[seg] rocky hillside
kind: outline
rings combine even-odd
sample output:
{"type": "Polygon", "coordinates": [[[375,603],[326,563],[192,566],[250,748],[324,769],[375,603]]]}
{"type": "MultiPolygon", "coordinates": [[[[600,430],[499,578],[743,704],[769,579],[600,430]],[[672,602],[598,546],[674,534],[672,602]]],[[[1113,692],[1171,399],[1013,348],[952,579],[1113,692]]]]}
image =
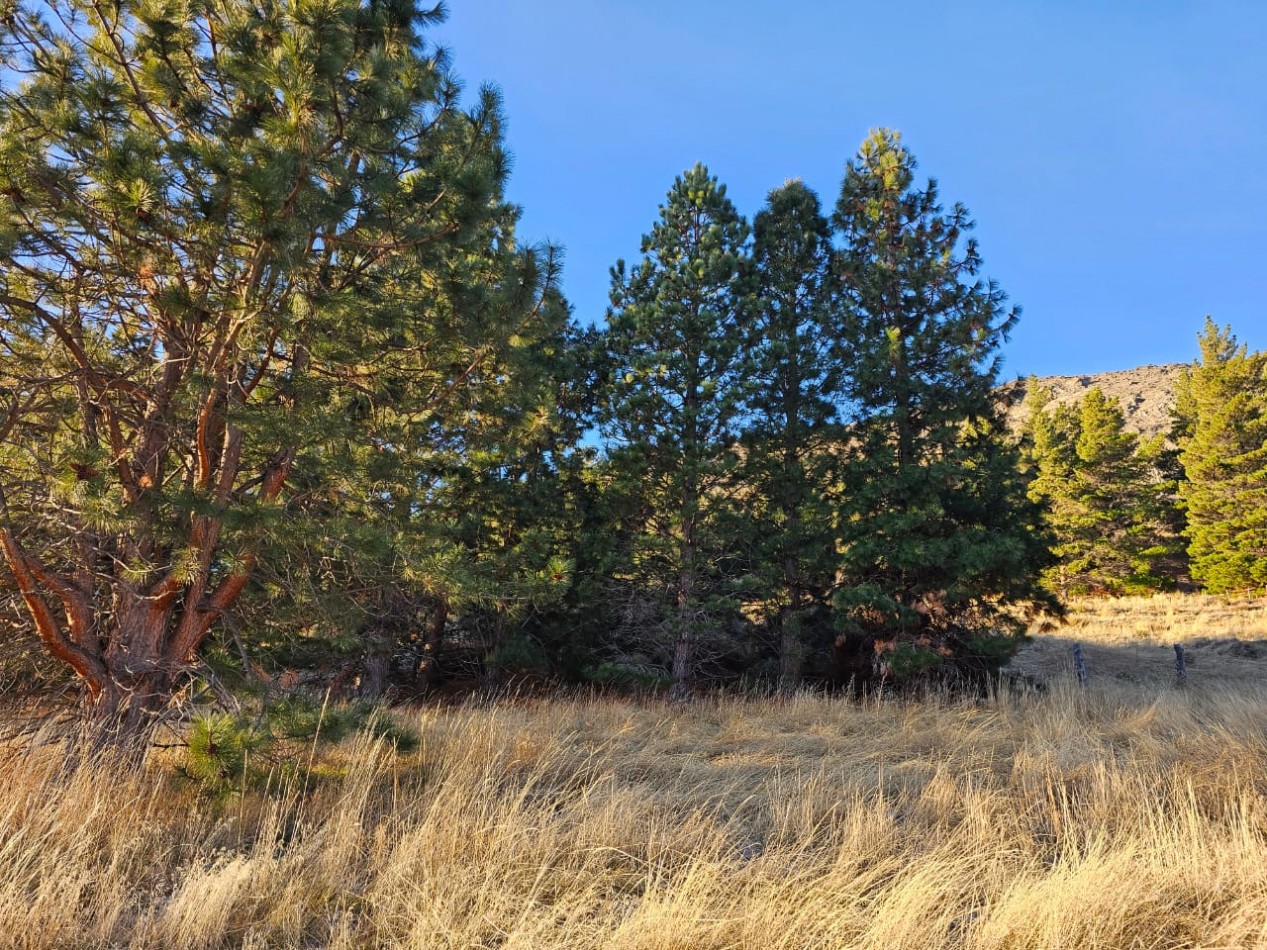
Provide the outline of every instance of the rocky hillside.
{"type": "MultiPolygon", "coordinates": [[[[1107,395],[1118,400],[1124,414],[1127,428],[1149,438],[1170,428],[1170,412],[1173,405],[1175,384],[1180,372],[1187,364],[1148,365],[1126,370],[1091,375],[1038,377],[1039,383],[1053,390],[1057,402],[1068,403],[1079,401],[1089,389],[1097,386],[1107,395]]],[[[1019,400],[1008,413],[1009,425],[1017,429],[1029,414],[1019,400]]],[[[1014,384],[1021,387],[1022,395],[1026,384],[1024,380],[1014,384]]]]}

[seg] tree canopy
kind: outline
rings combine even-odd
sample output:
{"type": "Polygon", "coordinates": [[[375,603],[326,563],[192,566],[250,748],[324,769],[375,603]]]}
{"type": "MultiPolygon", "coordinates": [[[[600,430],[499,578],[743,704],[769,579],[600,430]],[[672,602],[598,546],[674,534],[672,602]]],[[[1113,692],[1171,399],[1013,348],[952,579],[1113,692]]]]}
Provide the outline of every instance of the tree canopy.
{"type": "Polygon", "coordinates": [[[1052,407],[1050,390],[1032,386],[1027,398],[1032,411],[1027,424],[1029,461],[1035,469],[1029,495],[1049,506],[1048,520],[1056,539],[1052,550],[1059,561],[1043,574],[1048,587],[1061,593],[1141,593],[1174,587],[1174,565],[1181,545],[1167,510],[1173,507],[1168,474],[1163,469],[1163,446],[1160,437],[1142,445],[1135,434],[1127,431],[1119,404],[1094,386],[1077,405],[1052,407]]]}
{"type": "Polygon", "coordinates": [[[979,278],[981,260],[967,210],[960,203],[944,209],[935,182],[916,183],[914,158],[895,133],[880,130],[869,137],[847,167],[832,221],[843,242],[837,265],[844,304],[844,333],[856,350],[845,386],[851,424],[842,475],[839,522],[842,582],[835,598],[845,630],[867,631],[902,650],[899,654],[910,667],[936,667],[943,659],[1006,630],[1005,605],[1045,602],[1034,582],[1048,555],[1037,508],[1026,499],[1015,443],[1003,434],[998,386],[999,349],[1019,317],[995,282],[979,278]]]}
{"type": "MultiPolygon", "coordinates": [[[[515,209],[501,197],[507,168],[497,95],[484,89],[473,109],[463,110],[445,57],[424,37],[442,13],[406,1],[308,0],[292,4],[206,5],[55,0],[11,6],[2,45],[6,77],[0,97],[0,344],[8,390],[0,504],[0,542],[39,636],[86,683],[91,707],[106,721],[132,732],[166,701],[214,625],[233,608],[268,555],[322,537],[314,522],[342,521],[336,545],[356,544],[353,521],[380,520],[399,527],[422,487],[403,482],[399,466],[419,467],[418,452],[456,447],[479,414],[514,413],[497,359],[541,319],[554,264],[514,242],[515,209]]],[[[408,558],[385,523],[371,540],[408,558]]]]}
{"type": "Polygon", "coordinates": [[[613,440],[615,463],[638,478],[645,515],[642,542],[633,559],[654,566],[652,575],[671,593],[672,677],[676,694],[687,695],[695,673],[699,637],[709,626],[706,618],[714,606],[719,545],[714,530],[730,466],[725,461],[734,441],[749,377],[745,343],[752,312],[752,273],[746,246],[750,228],[727,197],[725,187],[700,164],[675,179],[657,221],[642,242],[643,259],[628,272],[622,260],[613,268],[608,340],[613,380],[604,417],[605,432],[613,440]]]}

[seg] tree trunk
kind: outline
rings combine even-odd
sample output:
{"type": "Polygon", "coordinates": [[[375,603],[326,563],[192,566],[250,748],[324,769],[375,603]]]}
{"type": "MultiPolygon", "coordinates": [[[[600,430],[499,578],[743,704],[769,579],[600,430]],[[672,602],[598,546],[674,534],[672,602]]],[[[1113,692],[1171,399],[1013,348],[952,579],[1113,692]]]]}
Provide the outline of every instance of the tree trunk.
{"type": "MultiPolygon", "coordinates": [[[[697,620],[694,601],[695,575],[695,518],[691,516],[684,520],[681,559],[677,587],[674,649],[670,698],[675,701],[682,701],[690,698],[695,669],[696,626],[697,620]]],[[[687,510],[694,510],[693,493],[688,491],[687,510]]]]}
{"type": "MultiPolygon", "coordinates": [[[[13,576],[40,639],[50,654],[70,666],[84,686],[84,720],[95,748],[143,749],[214,624],[232,607],[248,583],[257,556],[254,544],[238,552],[236,567],[212,584],[208,581],[221,550],[219,520],[200,514],[191,520],[185,548],[196,555],[198,569],[192,579],[182,577],[174,565],[155,581],[145,586],[124,578],[114,567],[80,563],[76,569],[59,573],[28,552],[10,528],[0,525],[0,553],[13,576]]],[[[277,498],[293,463],[295,448],[278,449],[258,477],[257,500],[268,503],[277,498]]],[[[227,500],[236,471],[242,433],[228,426],[216,500],[227,500]]],[[[119,542],[122,550],[153,552],[154,540],[125,537],[119,542]]]]}
{"type": "Polygon", "coordinates": [[[449,610],[447,601],[442,598],[436,604],[425,632],[422,647],[422,654],[416,669],[415,680],[419,691],[428,691],[434,687],[438,676],[439,661],[449,610]]]}
{"type": "Polygon", "coordinates": [[[803,655],[800,632],[801,593],[797,579],[797,564],[794,556],[788,555],[784,561],[784,573],[788,602],[780,614],[779,675],[780,691],[787,693],[794,691],[800,684],[803,655]]]}
{"type": "Polygon", "coordinates": [[[684,701],[691,697],[694,666],[694,634],[691,621],[679,614],[678,621],[679,627],[675,640],[672,670],[672,683],[670,691],[670,699],[675,702],[684,701]]]}
{"type": "Polygon", "coordinates": [[[779,672],[779,687],[781,692],[789,693],[796,689],[800,682],[802,662],[802,651],[799,626],[802,596],[796,548],[804,543],[801,537],[801,516],[800,505],[804,492],[800,490],[803,484],[798,467],[795,445],[785,444],[783,455],[784,498],[781,503],[785,526],[785,536],[793,547],[785,550],[782,567],[787,603],[780,615],[779,672]]]}
{"type": "Polygon", "coordinates": [[[140,759],[150,743],[164,713],[170,704],[176,678],[160,667],[139,672],[131,669],[113,670],[94,700],[88,699],[85,719],[89,747],[95,753],[110,752],[131,759],[140,759]]]}
{"type": "Polygon", "coordinates": [[[0,528],[0,546],[40,638],[50,653],[73,668],[83,686],[83,721],[92,751],[116,750],[133,757],[143,752],[190,664],[212,624],[239,594],[246,576],[230,575],[196,608],[180,604],[180,593],[189,593],[170,576],[143,590],[118,579],[109,585],[111,611],[103,617],[95,603],[105,599],[100,589],[87,589],[74,579],[45,568],[36,558],[29,556],[12,533],[0,528]]]}
{"type": "Polygon", "coordinates": [[[153,597],[128,589],[113,598],[119,606],[114,623],[107,632],[101,654],[105,674],[95,697],[90,694],[85,712],[94,748],[120,751],[130,755],[140,755],[150,741],[163,713],[168,709],[188,658],[173,656],[171,634],[175,600],[172,596],[153,597]]]}
{"type": "Polygon", "coordinates": [[[375,643],[373,649],[364,655],[361,662],[361,674],[357,692],[359,699],[374,701],[380,700],[386,693],[391,663],[390,643],[375,643]]]}

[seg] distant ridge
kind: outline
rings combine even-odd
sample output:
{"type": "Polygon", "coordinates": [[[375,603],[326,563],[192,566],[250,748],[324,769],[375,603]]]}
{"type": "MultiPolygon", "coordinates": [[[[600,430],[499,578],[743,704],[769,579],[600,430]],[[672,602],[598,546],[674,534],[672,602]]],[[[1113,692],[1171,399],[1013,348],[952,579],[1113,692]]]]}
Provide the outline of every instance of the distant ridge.
{"type": "MultiPolygon", "coordinates": [[[[1078,401],[1092,388],[1098,386],[1105,395],[1118,400],[1124,416],[1126,428],[1147,438],[1169,431],[1171,424],[1171,410],[1174,404],[1175,385],[1179,375],[1189,364],[1177,363],[1160,365],[1147,365],[1125,370],[1087,375],[1037,377],[1038,382],[1053,390],[1057,403],[1070,403],[1078,401]]],[[[1007,416],[1009,427],[1016,431],[1030,414],[1019,400],[1009,411],[1007,416]]],[[[1028,381],[1024,378],[1006,385],[1010,387],[1019,387],[1022,399],[1028,381]]]]}

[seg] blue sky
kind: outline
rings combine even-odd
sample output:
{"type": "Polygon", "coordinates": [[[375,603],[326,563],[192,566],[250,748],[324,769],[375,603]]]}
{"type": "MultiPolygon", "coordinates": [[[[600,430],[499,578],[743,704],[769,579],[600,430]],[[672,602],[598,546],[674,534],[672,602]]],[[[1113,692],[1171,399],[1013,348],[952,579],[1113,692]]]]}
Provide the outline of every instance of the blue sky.
{"type": "Polygon", "coordinates": [[[1005,352],[1005,374],[1074,374],[1193,359],[1197,333],[1207,312],[1257,350],[1267,346],[1267,3],[1163,0],[890,0],[883,2],[704,0],[450,0],[450,20],[432,35],[453,51],[456,70],[471,88],[488,81],[503,91],[515,168],[508,195],[524,207],[521,238],[555,240],[567,249],[564,288],[580,321],[602,321],[607,301],[608,269],[618,257],[633,259],[674,176],[700,160],[722,179],[740,210],[751,220],[769,190],[791,177],[802,178],[833,205],[844,165],[872,126],[898,128],[920,162],[920,174],[938,178],[946,202],[963,201],[973,212],[986,268],[1025,312],[1005,352]]]}

